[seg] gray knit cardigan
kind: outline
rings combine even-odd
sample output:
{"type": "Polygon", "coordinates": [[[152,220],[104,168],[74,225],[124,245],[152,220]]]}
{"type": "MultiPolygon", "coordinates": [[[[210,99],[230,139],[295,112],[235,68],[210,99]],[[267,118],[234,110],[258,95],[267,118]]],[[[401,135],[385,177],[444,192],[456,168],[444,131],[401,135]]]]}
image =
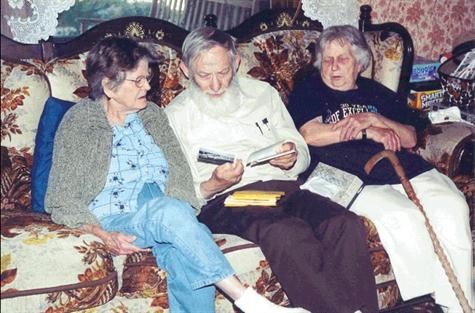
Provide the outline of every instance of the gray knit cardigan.
{"type": "MultiPolygon", "coordinates": [[[[98,220],[88,209],[89,203],[95,198],[105,185],[111,159],[113,131],[108,122],[101,102],[88,99],[83,99],[68,110],[61,123],[55,136],[53,159],[45,201],[46,211],[50,213],[54,222],[72,227],[79,227],[85,224],[99,224],[98,220]]],[[[196,197],[193,185],[191,172],[179,144],[163,110],[153,103],[149,103],[147,107],[138,113],[146,129],[163,152],[169,165],[169,176],[165,193],[169,196],[183,200],[191,204],[196,210],[196,215],[204,203],[196,197]]]]}

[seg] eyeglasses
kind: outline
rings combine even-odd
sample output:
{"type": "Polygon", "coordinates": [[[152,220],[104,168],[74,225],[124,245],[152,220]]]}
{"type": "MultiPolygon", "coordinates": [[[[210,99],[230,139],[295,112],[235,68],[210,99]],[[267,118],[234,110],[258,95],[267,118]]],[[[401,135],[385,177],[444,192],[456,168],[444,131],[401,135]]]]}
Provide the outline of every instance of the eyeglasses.
{"type": "Polygon", "coordinates": [[[139,76],[138,78],[134,79],[125,79],[123,80],[134,82],[137,88],[141,88],[145,85],[145,81],[146,82],[150,83],[153,77],[153,72],[150,72],[149,75],[145,76],[139,76]]]}

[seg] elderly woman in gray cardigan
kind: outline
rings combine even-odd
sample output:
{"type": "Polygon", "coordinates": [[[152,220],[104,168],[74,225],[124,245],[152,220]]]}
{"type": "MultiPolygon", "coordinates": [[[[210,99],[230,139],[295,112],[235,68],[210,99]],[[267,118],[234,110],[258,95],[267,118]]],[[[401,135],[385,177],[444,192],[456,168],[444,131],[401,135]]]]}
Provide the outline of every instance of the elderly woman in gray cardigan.
{"type": "Polygon", "coordinates": [[[236,305],[245,312],[308,312],[301,309],[290,309],[277,306],[258,294],[250,288],[246,288],[235,278],[233,270],[213,240],[210,231],[195,218],[202,203],[196,198],[189,168],[174,134],[162,109],[146,100],[151,74],[148,63],[154,59],[147,49],[130,39],[109,37],[96,44],[89,53],[86,62],[86,76],[91,90],[89,99],[84,99],[72,107],[63,118],[55,138],[53,161],[46,198],[46,210],[50,212],[54,222],[80,228],[99,237],[113,254],[127,254],[151,248],[157,262],[168,274],[167,286],[170,312],[214,312],[215,285],[234,300],[236,305]]]}

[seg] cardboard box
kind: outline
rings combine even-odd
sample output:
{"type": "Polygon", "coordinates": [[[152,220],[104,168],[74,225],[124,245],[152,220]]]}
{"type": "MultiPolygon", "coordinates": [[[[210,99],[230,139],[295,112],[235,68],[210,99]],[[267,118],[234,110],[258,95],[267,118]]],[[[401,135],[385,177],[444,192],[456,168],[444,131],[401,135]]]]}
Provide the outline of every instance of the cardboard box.
{"type": "Polygon", "coordinates": [[[440,65],[440,62],[434,61],[429,60],[418,57],[417,56],[413,63],[412,71],[410,79],[410,82],[432,81],[438,79],[438,69],[440,65]]]}
{"type": "Polygon", "coordinates": [[[442,89],[438,89],[434,90],[416,91],[412,90],[409,96],[409,106],[414,109],[421,110],[429,109],[435,106],[441,105],[443,102],[444,94],[442,89]]]}

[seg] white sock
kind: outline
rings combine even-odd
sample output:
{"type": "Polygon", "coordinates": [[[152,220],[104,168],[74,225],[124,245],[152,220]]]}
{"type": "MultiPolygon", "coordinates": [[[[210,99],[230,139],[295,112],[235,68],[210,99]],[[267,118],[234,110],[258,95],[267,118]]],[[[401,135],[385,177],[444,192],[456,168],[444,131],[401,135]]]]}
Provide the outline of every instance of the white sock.
{"type": "Polygon", "coordinates": [[[245,313],[311,313],[311,312],[301,308],[287,308],[279,306],[273,303],[264,297],[258,294],[255,290],[250,287],[248,287],[242,296],[233,303],[245,313]]]}

